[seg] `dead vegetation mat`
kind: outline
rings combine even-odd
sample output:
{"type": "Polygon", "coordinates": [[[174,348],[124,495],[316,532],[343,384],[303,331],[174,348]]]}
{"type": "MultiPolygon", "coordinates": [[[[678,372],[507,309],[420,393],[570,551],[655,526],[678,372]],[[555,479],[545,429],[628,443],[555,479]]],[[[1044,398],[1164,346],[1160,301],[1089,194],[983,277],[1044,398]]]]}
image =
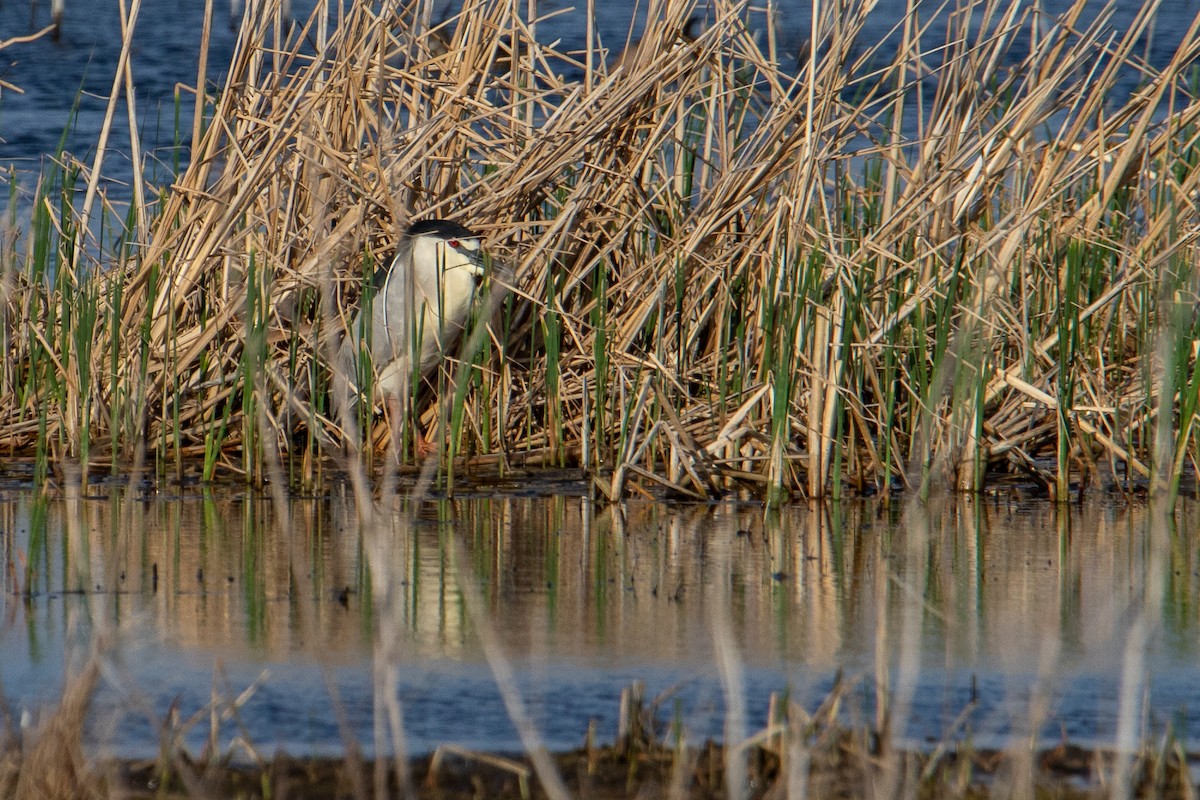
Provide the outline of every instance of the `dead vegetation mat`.
{"type": "MultiPolygon", "coordinates": [[[[1025,758],[1013,752],[959,750],[945,755],[905,752],[883,753],[863,734],[844,731],[803,753],[808,773],[798,776],[786,768],[786,758],[770,748],[754,747],[746,758],[746,798],[788,797],[790,787],[812,798],[872,797],[890,785],[895,794],[923,798],[980,798],[1010,796],[1023,786],[1031,797],[1087,798],[1112,796],[1113,754],[1064,744],[1025,758]]],[[[180,798],[213,797],[324,799],[376,797],[375,763],[352,758],[299,759],[281,755],[262,765],[202,764],[181,761],[166,767],[158,761],[110,763],[102,769],[108,777],[93,789],[60,797],[180,798]]],[[[554,756],[554,762],[572,798],[729,798],[724,749],[711,742],[700,748],[643,747],[582,749],[554,756]]],[[[453,800],[460,798],[550,798],[537,780],[533,763],[522,756],[501,756],[457,750],[411,760],[403,777],[408,789],[398,795],[398,775],[391,764],[384,764],[384,795],[453,800]]],[[[1132,797],[1193,798],[1185,761],[1174,754],[1164,756],[1144,754],[1133,761],[1132,797]]]]}

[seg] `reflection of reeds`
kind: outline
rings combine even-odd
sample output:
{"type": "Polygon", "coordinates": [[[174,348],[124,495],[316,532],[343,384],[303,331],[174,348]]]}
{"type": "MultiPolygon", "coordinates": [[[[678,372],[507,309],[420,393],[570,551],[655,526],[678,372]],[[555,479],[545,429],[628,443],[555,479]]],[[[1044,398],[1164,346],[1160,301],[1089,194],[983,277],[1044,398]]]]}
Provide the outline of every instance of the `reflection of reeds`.
{"type": "MultiPolygon", "coordinates": [[[[5,530],[29,528],[30,578],[36,603],[61,589],[99,587],[82,610],[113,645],[136,632],[128,622],[138,603],[101,587],[125,585],[170,613],[182,644],[214,649],[251,643],[287,651],[303,641],[327,654],[342,647],[366,653],[353,627],[370,630],[380,758],[365,767],[355,732],[343,724],[348,770],[359,783],[355,796],[367,796],[369,766],[376,767],[376,787],[441,785],[455,781],[463,770],[406,756],[399,679],[414,660],[482,652],[492,665],[529,757],[503,767],[523,782],[550,783],[547,794],[573,794],[584,771],[573,755],[546,754],[530,713],[537,699],[521,696],[512,663],[542,658],[546,641],[604,628],[586,655],[640,653],[651,630],[657,648],[718,666],[727,722],[723,744],[700,747],[694,726],[712,710],[675,708],[668,739],[658,722],[671,711],[641,714],[636,690],[622,707],[627,735],[617,748],[589,748],[593,768],[626,767],[630,787],[669,784],[672,797],[719,789],[741,796],[785,781],[795,796],[821,796],[826,787],[869,787],[884,795],[958,787],[957,797],[980,776],[1009,796],[1057,779],[1056,763],[1077,771],[1072,776],[1138,791],[1156,781],[1170,797],[1185,775],[1179,742],[1146,745],[1147,648],[1158,638],[1162,614],[1186,614],[1194,605],[1193,557],[1167,519],[1143,507],[1042,506],[1041,517],[967,499],[922,513],[915,504],[899,525],[871,526],[878,510],[864,504],[769,511],[741,504],[674,506],[616,502],[598,510],[588,500],[426,500],[366,492],[327,517],[316,502],[286,497],[278,460],[268,451],[274,495],[190,504],[126,497],[145,517],[126,522],[119,509],[88,502],[73,470],[61,505],[41,494],[28,522],[4,517],[5,530]],[[1019,673],[1039,649],[1038,677],[1053,682],[1059,641],[1100,642],[1125,635],[1129,619],[1121,724],[1110,751],[1089,753],[1042,738],[1050,699],[1041,680],[1029,697],[1017,690],[998,714],[1018,730],[1003,753],[975,753],[973,739],[990,728],[968,701],[931,753],[921,755],[905,735],[918,670],[954,665],[957,657],[1011,660],[1019,673]],[[773,700],[767,720],[746,711],[740,660],[775,651],[806,665],[791,674],[790,698],[773,700]],[[844,645],[875,626],[877,678],[840,677],[810,716],[810,674],[833,668],[856,648],[844,645]],[[356,576],[354,600],[362,620],[346,617],[331,596],[346,576],[356,576]],[[35,544],[54,537],[45,527],[66,527],[64,546],[38,545],[63,561],[35,564],[35,544]],[[919,644],[924,631],[945,626],[946,661],[919,644]],[[856,713],[862,683],[872,684],[881,718],[856,713]],[[1027,562],[1044,563],[1056,580],[1032,580],[1027,562]],[[149,563],[163,564],[161,584],[147,585],[149,563]],[[246,631],[217,630],[244,616],[246,631]],[[224,589],[225,577],[237,574],[239,590],[224,589]],[[358,517],[360,529],[329,524],[358,517]],[[323,552],[326,539],[340,552],[323,552]]],[[[214,679],[213,702],[182,720],[151,711],[163,731],[163,751],[154,767],[199,795],[228,778],[224,753],[255,750],[245,731],[225,746],[221,735],[257,682],[240,694],[214,679]],[[205,751],[192,760],[184,734],[211,724],[205,751]]],[[[8,779],[62,760],[57,776],[88,776],[105,773],[50,722],[37,759],[0,746],[0,798],[8,779]]],[[[69,680],[62,706],[81,716],[94,679],[69,680]]],[[[284,780],[280,758],[258,785],[284,780]]]]}
{"type": "Polygon", "coordinates": [[[1169,309],[1191,307],[1194,291],[1197,104],[1182,79],[1198,48],[1194,29],[1160,73],[1143,66],[1143,89],[1121,95],[1148,12],[1113,40],[1100,23],[1079,31],[1068,18],[1044,31],[1016,5],[981,0],[950,20],[956,36],[933,51],[912,27],[889,58],[859,36],[863,9],[813,19],[820,48],[794,80],[766,57],[733,9],[719,4],[695,39],[680,34],[695,9],[684,1],[660,6],[631,61],[606,78],[601,51],[569,55],[537,42],[513,4],[476,3],[444,25],[445,46],[426,47],[417,18],[356,3],[336,30],[315,18],[289,37],[277,9],[250,8],[225,86],[199,98],[192,162],[152,210],[140,198],[120,231],[108,212],[101,269],[75,259],[98,225],[88,219],[97,175],[89,171],[79,220],[69,191],[78,173],[67,167],[39,190],[27,248],[4,250],[7,362],[0,372],[0,440],[11,449],[125,454],[147,441],[162,464],[204,454],[210,473],[223,466],[260,474],[265,438],[299,459],[339,449],[353,421],[335,419],[329,358],[352,313],[363,278],[412,216],[452,216],[486,232],[497,258],[516,266],[516,291],[491,320],[495,333],[452,412],[453,453],[497,453],[616,468],[607,492],[654,483],[701,496],[734,484],[819,495],[842,486],[924,486],[942,474],[971,490],[996,466],[1025,472],[1058,493],[1103,465],[1123,480],[1160,468],[1169,490],[1193,456],[1195,318],[1169,309]],[[1168,339],[1174,393],[1161,394],[1152,356],[1157,338],[1168,339]],[[1149,457],[1158,418],[1179,431],[1171,459],[1149,457]]]}

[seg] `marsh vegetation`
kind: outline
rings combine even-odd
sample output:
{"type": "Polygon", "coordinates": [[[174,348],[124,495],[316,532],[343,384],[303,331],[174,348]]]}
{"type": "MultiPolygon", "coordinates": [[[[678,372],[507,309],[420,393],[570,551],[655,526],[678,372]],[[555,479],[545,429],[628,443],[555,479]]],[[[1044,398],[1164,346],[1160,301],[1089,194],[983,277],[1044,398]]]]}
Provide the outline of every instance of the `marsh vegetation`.
{"type": "MultiPolygon", "coordinates": [[[[435,24],[420,8],[353,3],[337,21],[321,12],[295,22],[268,3],[252,4],[222,84],[201,61],[188,161],[170,185],[151,185],[136,174],[124,204],[99,189],[105,152],[121,141],[140,163],[137,132],[106,129],[89,164],[67,158],[33,188],[27,228],[11,216],[0,256],[3,282],[0,449],[35,456],[45,469],[63,456],[112,471],[144,456],[165,473],[200,458],[205,477],[229,471],[257,480],[276,459],[294,484],[317,480],[328,458],[361,441],[368,454],[386,447],[388,425],[366,413],[346,416],[332,390],[333,354],[375,269],[411,218],[450,217],[486,234],[493,258],[513,269],[516,280],[483,309],[472,344],[436,378],[420,426],[437,432],[443,463],[582,465],[607,496],[660,491],[699,498],[738,489],[773,499],[909,490],[923,495],[937,481],[975,492],[999,474],[1021,474],[1058,498],[1093,487],[1174,494],[1194,466],[1200,378],[1196,371],[1197,97],[1195,24],[1165,66],[1153,69],[1138,52],[1156,11],[1151,1],[1122,32],[1083,17],[1083,2],[1058,19],[1017,3],[976,0],[949,11],[947,38],[932,38],[919,7],[885,43],[862,40],[867,4],[814,5],[809,52],[783,55],[735,4],[654,3],[635,55],[609,71],[612,55],[589,31],[583,52],[563,52],[538,38],[538,21],[510,2],[468,3],[460,14],[435,24]]],[[[128,63],[122,62],[110,103],[123,103],[128,63]]],[[[137,41],[135,1],[126,22],[126,47],[137,41]]]]}
{"type": "MultiPolygon", "coordinates": [[[[485,664],[522,759],[444,761],[433,792],[602,793],[599,774],[614,780],[612,794],[940,795],[1090,791],[1117,796],[1193,796],[1185,736],[1150,725],[1155,646],[1194,626],[1195,561],[1183,492],[1195,471],[1200,373],[1197,369],[1198,23],[1165,62],[1142,57],[1159,4],[1150,1],[1119,31],[1078,3],[1058,19],[1016,2],[964,0],[942,14],[920,7],[883,40],[863,35],[870,3],[815,4],[807,52],[783,52],[770,32],[775,7],[657,2],[622,58],[589,27],[581,51],[547,41],[535,7],[482,1],[440,21],[424,7],[350,2],[342,15],[294,20],[272,2],[248,4],[231,64],[199,66],[190,124],[176,130],[189,152],[162,182],[138,135],[113,123],[134,79],[126,58],[113,78],[109,121],[86,159],[63,152],[34,185],[10,181],[0,256],[0,454],[30,458],[35,512],[3,521],[5,614],[38,614],[77,594],[63,624],[87,640],[59,704],[27,731],[10,712],[0,742],[0,796],[283,794],[309,775],[317,792],[382,797],[395,785],[427,787],[428,760],[409,758],[401,675],[418,605],[437,609],[436,632],[456,631],[485,664]],[[247,691],[213,699],[182,725],[213,725],[212,749],[189,747],[178,719],[154,709],[164,747],[144,764],[95,758],[79,731],[131,633],[112,621],[139,604],[183,607],[197,626],[244,603],[242,624],[262,634],[274,624],[327,650],[340,635],[355,640],[369,666],[368,733],[344,736],[345,758],[319,766],[242,768],[217,736],[247,691]],[[710,670],[727,713],[709,718],[723,744],[708,747],[622,703],[638,734],[555,758],[513,672],[512,643],[495,619],[513,552],[533,551],[536,587],[577,587],[578,603],[555,594],[554,613],[591,620],[604,598],[662,634],[699,605],[710,670]],[[410,493],[361,469],[391,464],[390,421],[337,393],[338,348],[405,225],[435,216],[484,232],[497,268],[466,345],[409,405],[442,449],[410,493]],[[899,724],[920,714],[923,635],[962,621],[967,640],[995,627],[1001,648],[1038,661],[1028,702],[1006,708],[1028,724],[999,751],[976,750],[958,716],[925,747],[910,747],[899,724]],[[750,715],[743,685],[749,608],[776,622],[764,648],[796,633],[806,610],[873,639],[865,674],[881,702],[846,727],[844,683],[816,704],[778,695],[769,714],[750,715]],[[1117,682],[1101,701],[1117,728],[1084,753],[1072,741],[1043,746],[1058,639],[1000,609],[1007,573],[1032,563],[1012,584],[1037,589],[1018,610],[1057,620],[1062,640],[1108,643],[1117,682]],[[450,483],[470,468],[529,483],[524,467],[567,465],[610,503],[580,502],[592,521],[566,540],[560,518],[537,535],[515,511],[473,512],[428,492],[435,469],[450,483]],[[881,503],[873,517],[903,517],[896,531],[870,536],[839,504],[792,510],[833,519],[786,524],[757,504],[721,534],[631,514],[628,496],[807,498],[903,492],[908,504],[881,503]],[[1148,509],[1128,495],[1106,510],[1062,505],[1027,538],[984,530],[987,514],[1012,514],[1015,494],[948,511],[924,501],[942,489],[989,490],[1012,477],[1060,500],[1098,488],[1154,496],[1148,509]],[[190,511],[168,506],[160,533],[147,513],[156,491],[228,475],[271,486],[234,511],[208,496],[190,511]],[[283,488],[319,484],[347,501],[346,522],[336,529],[283,488]],[[115,149],[148,166],[117,191],[103,177],[115,149]],[[62,540],[46,535],[46,509],[64,498],[62,540]],[[99,472],[131,496],[97,503],[99,472]],[[193,541],[177,520],[195,511],[203,534],[193,541]],[[1082,530],[1105,537],[1093,566],[1082,530]]],[[[125,52],[137,45],[139,0],[123,18],[125,52]]],[[[734,502],[693,507],[696,518],[739,508],[734,502]]],[[[537,611],[526,630],[544,634],[550,612],[537,611]]]]}

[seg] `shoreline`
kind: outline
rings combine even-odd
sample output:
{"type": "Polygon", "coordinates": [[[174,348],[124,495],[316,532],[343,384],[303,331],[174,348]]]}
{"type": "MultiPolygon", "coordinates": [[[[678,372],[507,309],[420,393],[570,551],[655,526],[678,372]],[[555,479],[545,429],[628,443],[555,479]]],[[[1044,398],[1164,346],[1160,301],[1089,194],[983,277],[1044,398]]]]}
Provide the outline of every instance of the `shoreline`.
{"type": "MultiPolygon", "coordinates": [[[[839,730],[816,734],[809,748],[791,747],[791,753],[809,767],[807,771],[789,769],[783,738],[773,746],[753,746],[746,753],[741,797],[783,797],[801,781],[808,797],[865,797],[889,782],[906,796],[983,798],[1013,795],[1024,783],[1033,796],[1079,798],[1111,795],[1121,766],[1112,751],[1087,749],[1067,743],[1035,751],[971,750],[962,744],[926,753],[898,750],[888,752],[871,732],[839,730]]],[[[167,766],[157,760],[106,762],[100,769],[120,795],[129,798],[177,798],[209,795],[250,798],[287,797],[299,800],[339,797],[374,797],[379,767],[389,796],[403,780],[412,789],[406,795],[424,798],[526,798],[551,796],[539,780],[533,760],[526,756],[477,752],[444,746],[432,755],[408,759],[400,776],[391,760],[382,765],[356,756],[301,758],[280,753],[260,764],[196,763],[176,755],[167,766]]],[[[704,798],[730,796],[725,749],[710,741],[701,746],[674,748],[654,743],[584,748],[550,755],[553,764],[571,796],[606,799],[660,797],[704,798]]],[[[1144,748],[1126,765],[1132,797],[1192,797],[1195,787],[1188,782],[1192,757],[1175,748],[1154,752],[1144,748]]]]}

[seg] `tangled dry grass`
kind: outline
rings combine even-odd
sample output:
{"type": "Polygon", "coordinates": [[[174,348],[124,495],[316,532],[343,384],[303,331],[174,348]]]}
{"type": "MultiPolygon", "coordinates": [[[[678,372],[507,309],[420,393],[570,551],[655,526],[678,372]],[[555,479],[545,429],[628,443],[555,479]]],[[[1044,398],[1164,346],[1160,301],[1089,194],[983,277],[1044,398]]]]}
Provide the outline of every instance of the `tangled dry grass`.
{"type": "Polygon", "coordinates": [[[1083,20],[1083,2],[1056,20],[1016,2],[965,0],[949,16],[947,38],[931,41],[931,12],[914,14],[884,43],[862,40],[869,3],[815,4],[812,44],[797,68],[751,27],[744,5],[663,0],[652,5],[639,43],[616,65],[589,29],[583,52],[564,52],[538,39],[538,23],[509,0],[480,0],[428,33],[428,8],[353,3],[338,24],[319,15],[292,29],[269,3],[249,14],[224,84],[200,93],[188,168],[158,194],[137,182],[119,243],[93,264],[93,170],[83,208],[39,196],[46,219],[5,255],[5,345],[14,355],[0,371],[0,442],[8,449],[118,464],[146,447],[162,466],[203,455],[207,475],[224,467],[259,475],[266,455],[283,452],[306,477],[372,421],[339,417],[330,389],[332,356],[366,280],[409,219],[448,216],[486,233],[489,250],[517,276],[464,361],[459,392],[442,376],[439,396],[456,398],[426,412],[442,420],[447,455],[585,465],[610,496],[658,487],[698,498],[742,486],[771,497],[928,488],[935,480],[978,491],[996,471],[1025,473],[1061,497],[1098,479],[1174,492],[1194,457],[1197,190],[1196,24],[1164,66],[1152,68],[1137,51],[1158,4],[1149,1],[1126,31],[1083,20]],[[706,22],[693,38],[687,21],[698,14],[706,22]]]}

